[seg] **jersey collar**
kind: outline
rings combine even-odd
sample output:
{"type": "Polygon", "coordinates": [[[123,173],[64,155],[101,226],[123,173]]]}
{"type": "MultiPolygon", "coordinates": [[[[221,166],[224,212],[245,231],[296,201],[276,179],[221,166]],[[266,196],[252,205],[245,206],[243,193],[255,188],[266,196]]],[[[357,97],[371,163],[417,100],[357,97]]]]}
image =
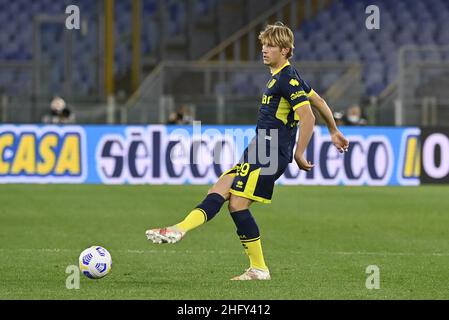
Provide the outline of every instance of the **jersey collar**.
{"type": "Polygon", "coordinates": [[[278,73],[284,68],[285,68],[285,67],[290,65],[290,63],[287,59],[287,61],[283,66],[276,70],[277,71],[272,72],[272,76],[276,75],[278,73]]]}

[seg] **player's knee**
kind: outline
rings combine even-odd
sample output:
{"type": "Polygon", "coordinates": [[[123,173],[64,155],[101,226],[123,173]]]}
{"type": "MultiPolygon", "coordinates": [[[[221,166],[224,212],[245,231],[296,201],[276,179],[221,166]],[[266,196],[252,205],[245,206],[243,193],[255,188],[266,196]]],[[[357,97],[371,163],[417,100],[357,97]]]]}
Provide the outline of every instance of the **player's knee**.
{"type": "Polygon", "coordinates": [[[208,195],[212,193],[217,193],[224,197],[225,200],[229,200],[230,196],[230,193],[228,192],[223,192],[223,190],[218,190],[220,189],[216,188],[214,186],[210,188],[207,193],[208,195]]]}
{"type": "Polygon", "coordinates": [[[225,201],[228,201],[230,199],[230,195],[232,195],[228,192],[226,193],[222,193],[220,194],[224,197],[225,201]]]}
{"type": "Polygon", "coordinates": [[[235,210],[235,206],[233,202],[231,202],[231,198],[228,203],[228,209],[230,213],[237,211],[239,210],[235,210]]]}
{"type": "Polygon", "coordinates": [[[238,203],[234,201],[235,202],[231,202],[231,199],[228,203],[228,209],[230,213],[239,211],[243,210],[247,209],[246,208],[242,206],[238,203]]]}
{"type": "Polygon", "coordinates": [[[231,196],[228,203],[228,209],[230,213],[239,211],[243,210],[248,209],[249,206],[247,201],[244,199],[238,198],[240,197],[231,196]]]}

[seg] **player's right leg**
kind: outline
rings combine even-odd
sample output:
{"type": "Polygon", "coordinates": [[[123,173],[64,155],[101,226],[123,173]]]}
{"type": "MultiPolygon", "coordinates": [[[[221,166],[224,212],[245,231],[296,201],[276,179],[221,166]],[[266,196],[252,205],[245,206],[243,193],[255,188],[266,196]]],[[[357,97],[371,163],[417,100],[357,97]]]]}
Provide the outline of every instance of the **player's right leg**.
{"type": "Polygon", "coordinates": [[[231,196],[228,205],[229,211],[234,222],[237,228],[237,233],[249,259],[250,267],[242,274],[231,279],[232,280],[270,280],[271,278],[269,270],[265,262],[262,247],[259,229],[257,224],[249,209],[250,205],[254,201],[265,203],[271,200],[271,191],[275,182],[268,177],[259,176],[260,169],[252,170],[251,166],[247,170],[243,170],[242,174],[236,178],[236,185],[241,185],[242,191],[236,191],[233,187],[231,190],[231,196]],[[255,193],[254,190],[264,188],[268,189],[266,193],[255,193]],[[237,184],[240,180],[243,184],[237,184]],[[247,175],[251,175],[250,179],[247,175]],[[252,188],[247,186],[255,186],[252,188]]]}
{"type": "Polygon", "coordinates": [[[219,179],[208,191],[207,197],[187,215],[184,220],[177,224],[169,227],[150,229],[145,232],[148,239],[154,243],[160,244],[163,243],[175,243],[181,240],[187,232],[211,220],[220,210],[224,202],[230,199],[230,190],[236,171],[234,167],[223,174],[219,179]]]}

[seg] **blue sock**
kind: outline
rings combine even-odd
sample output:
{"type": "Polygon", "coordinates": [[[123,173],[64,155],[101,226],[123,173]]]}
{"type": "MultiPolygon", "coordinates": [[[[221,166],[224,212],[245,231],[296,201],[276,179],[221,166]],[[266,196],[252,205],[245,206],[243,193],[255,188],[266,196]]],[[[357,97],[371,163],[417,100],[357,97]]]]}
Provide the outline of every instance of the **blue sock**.
{"type": "Polygon", "coordinates": [[[243,210],[231,213],[231,216],[237,228],[237,233],[241,241],[242,240],[246,240],[259,239],[260,235],[258,227],[249,209],[243,210]]]}
{"type": "Polygon", "coordinates": [[[250,267],[262,270],[269,270],[265,262],[262,248],[259,230],[257,225],[249,210],[248,209],[230,213],[237,227],[237,233],[239,236],[242,245],[245,251],[249,258],[250,262],[250,267]]]}
{"type": "Polygon", "coordinates": [[[207,195],[205,199],[196,207],[203,210],[207,218],[207,221],[210,221],[220,210],[225,200],[220,194],[216,193],[212,193],[207,195]]]}

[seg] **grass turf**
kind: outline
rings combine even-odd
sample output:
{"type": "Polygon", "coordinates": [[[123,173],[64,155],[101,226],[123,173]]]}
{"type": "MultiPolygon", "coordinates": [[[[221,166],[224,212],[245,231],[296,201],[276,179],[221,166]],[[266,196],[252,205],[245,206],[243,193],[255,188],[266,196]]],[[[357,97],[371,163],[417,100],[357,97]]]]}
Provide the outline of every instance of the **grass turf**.
{"type": "Polygon", "coordinates": [[[273,205],[254,204],[251,209],[259,225],[266,260],[271,270],[273,280],[261,282],[233,282],[228,279],[240,273],[247,267],[247,260],[225,206],[215,219],[187,235],[183,241],[174,245],[153,245],[146,240],[144,232],[147,227],[165,226],[177,222],[204,197],[207,186],[106,186],[84,185],[0,185],[0,299],[449,299],[449,186],[394,187],[344,187],[276,186],[273,205]],[[80,290],[66,290],[66,267],[77,263],[79,253],[90,245],[102,245],[112,253],[113,267],[111,274],[100,280],[90,280],[81,275],[80,290]],[[367,265],[377,265],[380,270],[380,290],[368,290],[365,286],[367,265]]]}

